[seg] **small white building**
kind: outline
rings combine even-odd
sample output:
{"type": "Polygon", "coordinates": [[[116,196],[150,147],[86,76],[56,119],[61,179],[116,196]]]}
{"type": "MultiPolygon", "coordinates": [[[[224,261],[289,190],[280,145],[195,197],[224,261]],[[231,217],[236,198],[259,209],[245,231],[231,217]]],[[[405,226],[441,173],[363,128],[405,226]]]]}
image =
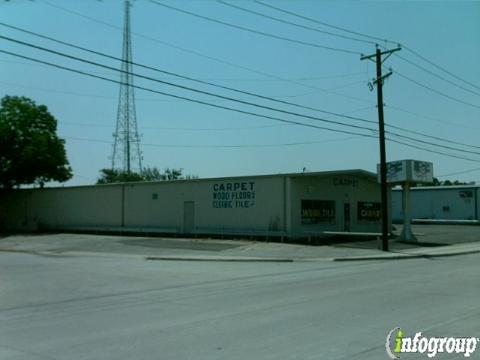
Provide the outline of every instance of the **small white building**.
{"type": "MultiPolygon", "coordinates": [[[[412,219],[418,219],[445,220],[479,220],[480,206],[479,198],[480,194],[480,185],[460,185],[458,186],[444,186],[420,187],[412,188],[410,193],[411,199],[412,219]]],[[[402,207],[402,189],[393,189],[392,194],[392,217],[394,222],[401,222],[403,218],[402,207]]]]}
{"type": "Polygon", "coordinates": [[[376,174],[362,170],[297,173],[287,174],[132,183],[37,189],[21,189],[0,193],[0,226],[14,230],[34,230],[41,229],[58,230],[144,232],[151,233],[231,235],[251,235],[296,238],[324,235],[324,231],[345,232],[380,232],[381,216],[380,189],[376,174]]]}

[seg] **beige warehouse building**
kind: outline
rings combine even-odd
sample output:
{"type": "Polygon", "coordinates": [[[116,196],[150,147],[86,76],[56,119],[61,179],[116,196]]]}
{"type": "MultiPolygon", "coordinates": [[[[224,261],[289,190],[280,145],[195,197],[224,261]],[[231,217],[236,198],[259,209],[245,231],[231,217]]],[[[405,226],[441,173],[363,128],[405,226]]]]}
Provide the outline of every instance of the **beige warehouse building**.
{"type": "Polygon", "coordinates": [[[0,226],[10,230],[36,230],[40,229],[57,230],[146,232],[146,233],[260,236],[298,238],[325,235],[329,232],[380,232],[380,188],[375,174],[362,170],[337,171],[185,180],[51,188],[14,190],[0,194],[0,226]]]}

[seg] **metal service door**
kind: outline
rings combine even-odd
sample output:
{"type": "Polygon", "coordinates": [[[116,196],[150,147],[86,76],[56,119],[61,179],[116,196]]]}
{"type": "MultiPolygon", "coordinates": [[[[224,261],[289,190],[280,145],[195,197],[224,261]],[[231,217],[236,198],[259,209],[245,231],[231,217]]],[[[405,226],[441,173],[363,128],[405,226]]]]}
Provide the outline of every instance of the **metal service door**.
{"type": "Polygon", "coordinates": [[[344,229],[342,229],[346,232],[350,232],[350,222],[351,218],[350,209],[350,203],[344,203],[344,229]]]}
{"type": "Polygon", "coordinates": [[[184,203],[184,233],[189,234],[187,233],[192,233],[194,230],[195,222],[194,218],[195,214],[194,205],[195,203],[192,201],[187,201],[185,202],[184,203]]]}

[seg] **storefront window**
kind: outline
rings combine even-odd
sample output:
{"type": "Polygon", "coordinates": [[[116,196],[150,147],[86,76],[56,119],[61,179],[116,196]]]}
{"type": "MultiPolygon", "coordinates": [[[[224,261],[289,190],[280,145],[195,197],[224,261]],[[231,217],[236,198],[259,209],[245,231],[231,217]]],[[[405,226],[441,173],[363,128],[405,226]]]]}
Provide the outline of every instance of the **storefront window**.
{"type": "Polygon", "coordinates": [[[327,200],[301,200],[301,218],[302,224],[335,224],[335,201],[327,200]]]}

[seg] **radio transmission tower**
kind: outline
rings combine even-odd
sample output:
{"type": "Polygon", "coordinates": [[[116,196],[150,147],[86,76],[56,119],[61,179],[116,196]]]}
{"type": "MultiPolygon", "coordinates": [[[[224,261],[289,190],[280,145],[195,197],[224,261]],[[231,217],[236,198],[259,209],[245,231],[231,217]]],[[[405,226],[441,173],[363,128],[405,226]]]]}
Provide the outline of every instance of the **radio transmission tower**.
{"type": "Polygon", "coordinates": [[[124,4],[125,6],[122,57],[119,98],[117,114],[116,129],[114,136],[114,141],[112,161],[112,169],[116,169],[128,172],[135,171],[142,172],[142,160],[140,148],[140,138],[138,131],[136,116],[135,100],[133,84],[132,65],[131,31],[130,28],[130,9],[131,5],[129,0],[125,0],[124,4]]]}

